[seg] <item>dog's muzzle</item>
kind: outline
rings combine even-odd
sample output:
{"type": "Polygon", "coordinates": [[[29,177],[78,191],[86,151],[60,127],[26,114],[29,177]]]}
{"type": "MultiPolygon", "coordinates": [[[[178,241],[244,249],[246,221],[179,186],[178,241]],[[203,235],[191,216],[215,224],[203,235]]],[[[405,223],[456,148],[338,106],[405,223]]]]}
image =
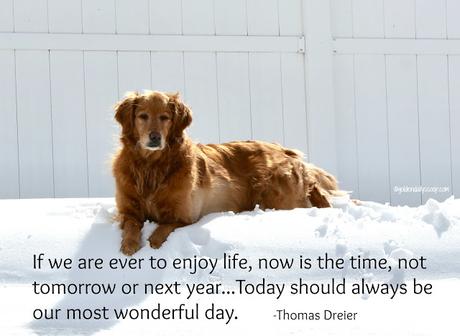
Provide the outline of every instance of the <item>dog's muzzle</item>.
{"type": "Polygon", "coordinates": [[[161,145],[161,134],[158,132],[154,131],[149,134],[149,141],[147,145],[147,147],[154,148],[160,147],[161,145]]]}

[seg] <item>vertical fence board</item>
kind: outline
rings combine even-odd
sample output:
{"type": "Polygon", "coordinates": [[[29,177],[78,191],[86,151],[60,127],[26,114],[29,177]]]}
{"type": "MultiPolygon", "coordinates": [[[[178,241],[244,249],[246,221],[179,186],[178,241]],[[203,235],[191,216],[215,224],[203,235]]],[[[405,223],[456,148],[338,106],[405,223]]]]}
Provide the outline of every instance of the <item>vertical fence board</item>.
{"type": "Polygon", "coordinates": [[[54,197],[53,166],[53,156],[52,121],[50,99],[49,56],[48,51],[16,51],[17,98],[18,131],[21,198],[54,197]]]}
{"type": "Polygon", "coordinates": [[[353,15],[352,0],[330,0],[331,4],[331,28],[333,37],[340,38],[351,38],[353,35],[353,15]]]}
{"type": "Polygon", "coordinates": [[[0,32],[10,32],[14,31],[14,14],[13,16],[14,11],[13,6],[14,8],[13,0],[1,0],[0,5],[2,9],[0,12],[0,32]]]}
{"type": "Polygon", "coordinates": [[[284,121],[284,145],[295,148],[307,153],[307,115],[305,102],[305,85],[303,55],[299,54],[281,54],[282,85],[283,113],[284,121]]]}
{"type": "MultiPolygon", "coordinates": [[[[418,78],[420,129],[421,174],[422,186],[429,187],[448,187],[452,190],[451,184],[450,133],[449,119],[448,82],[447,56],[418,56],[418,78]]],[[[428,198],[434,198],[440,200],[445,199],[450,193],[424,193],[421,201],[426,202],[428,198]]]]}
{"type": "Polygon", "coordinates": [[[437,0],[416,0],[416,38],[445,38],[447,29],[446,24],[446,2],[437,0]]]}
{"type": "Polygon", "coordinates": [[[385,8],[385,37],[390,38],[415,38],[415,0],[385,0],[384,4],[385,8]]]}
{"type": "Polygon", "coordinates": [[[123,97],[127,91],[137,91],[141,92],[146,89],[151,89],[151,72],[150,65],[151,61],[149,52],[120,52],[118,54],[118,72],[119,96],[123,97]]]}
{"type": "Polygon", "coordinates": [[[456,0],[447,0],[447,5],[446,3],[447,9],[446,8],[447,14],[447,37],[450,39],[456,39],[460,38],[460,22],[459,18],[460,14],[460,1],[456,0]]]}
{"type": "Polygon", "coordinates": [[[83,32],[88,33],[116,33],[116,13],[114,0],[82,0],[82,6],[83,32]]]}
{"type": "Polygon", "coordinates": [[[384,33],[383,0],[353,0],[353,21],[354,37],[371,38],[373,37],[378,38],[384,38],[384,33]]]}
{"type": "Polygon", "coordinates": [[[116,0],[116,19],[117,33],[142,34],[149,34],[149,0],[140,0],[132,1],[120,0],[116,0]]]}
{"type": "Polygon", "coordinates": [[[452,192],[457,198],[460,197],[460,94],[459,96],[460,88],[460,56],[449,57],[449,76],[450,98],[450,113],[451,135],[451,139],[452,175],[453,188],[452,192]]]}
{"type": "Polygon", "coordinates": [[[247,23],[246,4],[246,0],[215,0],[215,13],[216,35],[247,35],[247,23]]]}
{"type": "Polygon", "coordinates": [[[251,121],[249,77],[248,58],[248,54],[244,53],[218,53],[217,58],[218,82],[219,112],[219,119],[222,126],[220,130],[220,139],[222,142],[236,140],[246,140],[251,139],[251,121]]]}
{"type": "Polygon", "coordinates": [[[85,72],[86,121],[87,133],[88,153],[88,167],[89,193],[90,197],[113,196],[114,190],[114,183],[110,168],[111,156],[116,146],[119,130],[114,121],[114,114],[112,107],[118,98],[117,73],[117,56],[115,52],[84,52],[85,72]]]}
{"type": "Polygon", "coordinates": [[[81,0],[68,0],[64,1],[60,0],[48,0],[48,9],[49,31],[55,33],[53,32],[66,33],[82,33],[82,4],[81,0]]]}
{"type": "Polygon", "coordinates": [[[264,54],[250,53],[249,58],[251,101],[252,131],[254,139],[276,142],[281,144],[284,142],[283,125],[283,112],[281,86],[280,54],[271,53],[262,53],[264,54]]]}
{"type": "Polygon", "coordinates": [[[47,0],[36,0],[32,1],[26,0],[14,0],[14,16],[15,24],[14,22],[16,32],[48,32],[47,0]]]}
{"type": "Polygon", "coordinates": [[[1,120],[0,127],[0,164],[1,168],[0,173],[0,199],[7,198],[19,198],[19,177],[18,154],[17,124],[16,103],[15,61],[14,56],[14,51],[0,51],[0,84],[0,116],[1,120]]]}
{"type": "Polygon", "coordinates": [[[213,0],[187,0],[182,2],[182,10],[183,34],[188,35],[215,35],[214,7],[213,0]]]}
{"type": "Polygon", "coordinates": [[[198,141],[204,143],[212,142],[213,143],[219,142],[219,128],[218,111],[217,90],[216,57],[215,53],[191,53],[184,53],[185,87],[185,101],[191,108],[194,114],[193,124],[190,128],[190,133],[193,138],[198,141]]]}
{"type": "Polygon", "coordinates": [[[327,170],[333,174],[337,174],[336,129],[334,102],[333,63],[333,51],[331,37],[331,27],[330,16],[331,10],[329,1],[322,1],[304,0],[302,5],[304,22],[305,41],[307,51],[304,56],[308,129],[308,152],[309,160],[327,170]]]}
{"type": "Polygon", "coordinates": [[[385,73],[385,60],[383,55],[357,55],[355,58],[355,81],[357,130],[359,184],[360,198],[380,202],[388,202],[390,199],[389,189],[388,150],[387,127],[385,73]]]}
{"type": "Polygon", "coordinates": [[[390,176],[390,184],[391,200],[392,204],[402,204],[414,206],[420,205],[421,201],[421,194],[418,192],[406,192],[402,193],[398,187],[410,186],[420,186],[420,180],[419,133],[418,107],[417,100],[417,72],[416,57],[412,55],[404,56],[387,56],[387,76],[388,110],[389,148],[390,176]]]}
{"type": "Polygon", "coordinates": [[[351,191],[353,198],[360,198],[358,176],[358,164],[356,136],[356,128],[354,74],[354,59],[353,55],[338,55],[334,57],[334,71],[335,77],[334,81],[335,95],[335,105],[337,132],[337,155],[338,177],[340,188],[344,190],[351,191]]]}
{"type": "Polygon", "coordinates": [[[183,96],[185,93],[184,72],[183,65],[183,52],[151,52],[152,89],[161,91],[178,92],[183,96]]]}
{"type": "Polygon", "coordinates": [[[274,36],[280,34],[279,28],[278,5],[278,0],[247,0],[248,31],[248,35],[270,35],[274,36]]]}
{"type": "Polygon", "coordinates": [[[88,197],[87,157],[85,112],[83,52],[77,51],[51,51],[50,58],[51,99],[53,126],[53,153],[55,197],[88,197]]]}
{"type": "Polygon", "coordinates": [[[180,35],[182,32],[182,0],[170,0],[166,1],[162,0],[150,0],[150,16],[150,34],[161,34],[180,35]]]}
{"type": "Polygon", "coordinates": [[[280,31],[280,35],[293,35],[297,36],[302,34],[302,5],[301,0],[283,0],[278,2],[279,27],[280,31]]]}

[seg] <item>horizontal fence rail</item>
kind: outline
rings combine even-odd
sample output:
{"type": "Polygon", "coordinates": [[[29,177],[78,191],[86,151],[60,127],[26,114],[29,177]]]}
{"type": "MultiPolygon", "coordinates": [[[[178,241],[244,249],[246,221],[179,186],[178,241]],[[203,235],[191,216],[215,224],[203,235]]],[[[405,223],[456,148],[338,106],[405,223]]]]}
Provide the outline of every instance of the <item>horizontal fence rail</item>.
{"type": "Polygon", "coordinates": [[[333,41],[333,51],[338,54],[406,54],[429,55],[460,55],[460,40],[420,39],[389,39],[377,38],[373,39],[361,38],[338,38],[333,41]]]}
{"type": "Polygon", "coordinates": [[[33,33],[0,33],[0,49],[33,50],[73,50],[96,51],[182,51],[191,52],[195,51],[232,52],[273,52],[304,53],[304,36],[195,36],[166,35],[92,34],[33,33]]]}

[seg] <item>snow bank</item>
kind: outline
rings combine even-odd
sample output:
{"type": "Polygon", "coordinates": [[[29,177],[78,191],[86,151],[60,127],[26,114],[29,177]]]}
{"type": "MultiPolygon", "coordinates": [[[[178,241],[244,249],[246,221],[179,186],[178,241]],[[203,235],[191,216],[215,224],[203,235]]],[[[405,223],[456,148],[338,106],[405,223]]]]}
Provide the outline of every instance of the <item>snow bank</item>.
{"type": "MultiPolygon", "coordinates": [[[[263,211],[259,209],[239,214],[227,213],[207,215],[198,224],[176,230],[159,250],[153,250],[146,244],[134,257],[147,259],[151,256],[165,259],[198,257],[221,258],[224,253],[237,253],[252,260],[259,258],[317,257],[326,253],[333,257],[363,256],[387,259],[390,264],[402,257],[428,257],[426,270],[419,269],[408,272],[364,270],[320,270],[316,268],[294,271],[278,270],[228,271],[220,261],[211,273],[209,268],[197,271],[192,274],[192,270],[126,270],[122,271],[98,270],[34,270],[32,266],[33,254],[43,253],[48,257],[77,258],[125,258],[119,253],[120,231],[112,218],[115,212],[114,199],[0,200],[0,293],[2,297],[0,335],[59,334],[111,335],[125,333],[152,334],[154,330],[161,334],[211,334],[211,329],[222,334],[240,332],[247,334],[251,327],[256,333],[277,334],[350,334],[354,335],[415,334],[420,335],[453,334],[455,309],[438,310],[432,307],[445,305],[448,300],[460,300],[458,289],[460,281],[460,201],[452,198],[442,203],[431,200],[419,208],[395,207],[366,201],[358,206],[345,199],[337,199],[333,209],[297,209],[290,211],[263,211]],[[40,322],[32,321],[32,310],[38,307],[96,307],[102,304],[115,307],[156,306],[161,299],[164,304],[173,305],[184,301],[184,297],[174,296],[138,295],[128,296],[34,295],[30,286],[33,281],[44,282],[83,283],[87,282],[144,283],[148,281],[155,283],[176,281],[193,283],[199,281],[221,283],[231,290],[235,285],[234,279],[246,279],[255,283],[264,277],[280,283],[296,281],[300,278],[326,283],[332,277],[344,277],[352,279],[365,278],[369,282],[388,282],[416,277],[421,281],[429,281],[434,284],[434,294],[428,297],[406,296],[393,300],[380,296],[369,297],[333,296],[282,297],[278,299],[268,296],[228,296],[222,295],[194,298],[198,301],[206,299],[220,305],[235,306],[240,318],[227,325],[216,321],[112,321],[74,322],[64,321],[40,322]],[[359,311],[361,316],[358,321],[281,321],[273,319],[273,311],[284,307],[306,311],[332,308],[359,311]]],[[[144,243],[157,224],[147,222],[143,231],[144,243]]]]}

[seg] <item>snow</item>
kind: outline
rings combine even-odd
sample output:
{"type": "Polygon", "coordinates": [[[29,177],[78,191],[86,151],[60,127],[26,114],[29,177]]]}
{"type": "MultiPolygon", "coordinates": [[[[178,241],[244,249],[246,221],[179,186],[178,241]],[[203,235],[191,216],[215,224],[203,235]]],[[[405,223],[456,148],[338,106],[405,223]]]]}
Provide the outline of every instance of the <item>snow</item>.
{"type": "Polygon", "coordinates": [[[33,269],[33,256],[42,253],[49,258],[103,258],[105,263],[114,258],[126,259],[119,251],[121,237],[118,225],[113,219],[115,212],[114,199],[0,200],[0,335],[117,335],[122,334],[153,335],[261,334],[274,335],[457,335],[457,314],[460,297],[460,200],[451,198],[443,202],[432,200],[417,208],[397,207],[370,202],[357,205],[344,198],[336,199],[334,209],[296,209],[289,211],[263,211],[257,208],[250,212],[235,214],[230,212],[208,215],[195,224],[176,230],[159,250],[152,250],[145,242],[157,224],[146,222],[143,231],[144,246],[133,258],[164,260],[170,265],[174,259],[200,261],[201,268],[155,269],[144,267],[140,270],[80,269],[74,267],[70,270],[33,269]],[[338,281],[344,278],[351,282],[361,280],[369,284],[397,284],[404,280],[410,285],[415,276],[420,283],[433,283],[433,295],[396,294],[392,300],[391,295],[375,294],[351,295],[291,295],[287,294],[231,295],[238,290],[235,280],[242,279],[254,284],[260,283],[262,278],[279,285],[297,282],[301,279],[308,283],[327,284],[334,278],[338,281]],[[169,284],[175,282],[190,285],[204,283],[221,284],[223,291],[207,295],[192,294],[188,300],[186,295],[154,294],[118,295],[34,294],[31,285],[34,281],[41,283],[114,283],[120,287],[125,283],[169,284]],[[179,307],[182,302],[189,308],[199,302],[201,309],[201,318],[193,321],[160,319],[71,321],[63,319],[48,321],[33,319],[32,314],[35,308],[93,308],[110,307],[123,309],[132,308],[179,307]],[[249,259],[249,265],[256,266],[258,258],[315,258],[326,253],[333,258],[345,258],[345,269],[288,269],[266,270],[255,267],[250,270],[223,268],[223,253],[249,259]],[[283,309],[290,312],[320,312],[326,310],[358,312],[358,319],[349,321],[287,321],[274,318],[275,311],[283,309]],[[352,256],[372,257],[386,260],[391,269],[352,269],[348,259],[352,256]],[[426,269],[397,270],[399,258],[420,259],[421,255],[427,258],[426,269]],[[203,318],[204,310],[213,305],[233,314],[231,319],[207,320],[203,318]]]}

